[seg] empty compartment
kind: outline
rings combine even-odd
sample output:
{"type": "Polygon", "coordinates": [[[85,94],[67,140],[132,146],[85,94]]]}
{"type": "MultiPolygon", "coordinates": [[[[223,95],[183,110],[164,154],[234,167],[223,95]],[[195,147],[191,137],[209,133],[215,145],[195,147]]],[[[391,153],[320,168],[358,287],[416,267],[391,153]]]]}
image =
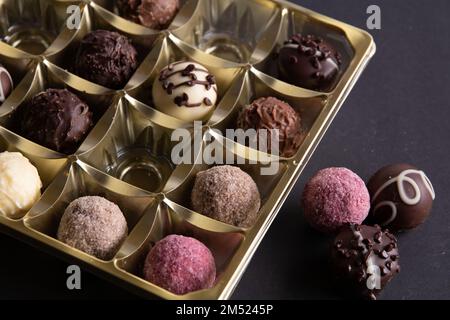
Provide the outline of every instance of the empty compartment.
{"type": "Polygon", "coordinates": [[[197,49],[226,61],[243,64],[251,62],[259,61],[265,57],[274,42],[279,29],[281,17],[281,10],[275,3],[267,1],[257,0],[240,1],[222,0],[203,1],[201,6],[189,23],[173,32],[178,38],[197,49]]]}

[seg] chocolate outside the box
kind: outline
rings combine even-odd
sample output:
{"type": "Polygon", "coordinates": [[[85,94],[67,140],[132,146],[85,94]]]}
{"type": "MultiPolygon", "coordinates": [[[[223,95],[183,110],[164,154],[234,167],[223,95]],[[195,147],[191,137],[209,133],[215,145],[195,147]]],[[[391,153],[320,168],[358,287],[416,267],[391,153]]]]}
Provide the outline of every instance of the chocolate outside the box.
{"type": "Polygon", "coordinates": [[[371,198],[371,210],[369,216],[368,222],[373,224],[376,223],[393,230],[402,230],[415,228],[426,220],[431,211],[435,194],[432,184],[424,172],[409,164],[394,164],[382,168],[371,177],[367,185],[371,198]]]}
{"type": "Polygon", "coordinates": [[[377,296],[386,285],[396,274],[400,272],[399,257],[399,253],[396,239],[392,234],[387,231],[383,231],[379,226],[353,225],[348,225],[343,227],[335,239],[332,249],[331,260],[336,273],[340,279],[344,286],[354,291],[366,299],[376,300],[377,296]]]}
{"type": "Polygon", "coordinates": [[[306,35],[296,34],[286,41],[280,50],[277,56],[278,62],[277,62],[280,78],[285,81],[294,85],[308,89],[322,91],[329,91],[339,73],[342,62],[340,54],[329,44],[325,42],[323,38],[313,35],[306,35]]]}
{"type": "Polygon", "coordinates": [[[74,73],[85,79],[112,89],[120,89],[124,87],[136,69],[138,62],[137,60],[138,54],[135,48],[127,37],[116,32],[105,30],[95,30],[86,35],[81,42],[75,57],[75,61],[72,69],[74,73]]]}
{"type": "Polygon", "coordinates": [[[35,96],[27,103],[20,107],[14,120],[18,122],[16,126],[22,136],[45,147],[67,154],[74,153],[86,136],[93,125],[92,116],[89,106],[80,99],[74,94],[66,89],[48,89],[35,96]]]}
{"type": "Polygon", "coordinates": [[[149,28],[160,30],[167,28],[177,13],[180,7],[179,0],[117,0],[116,4],[120,15],[125,18],[149,28]]]}

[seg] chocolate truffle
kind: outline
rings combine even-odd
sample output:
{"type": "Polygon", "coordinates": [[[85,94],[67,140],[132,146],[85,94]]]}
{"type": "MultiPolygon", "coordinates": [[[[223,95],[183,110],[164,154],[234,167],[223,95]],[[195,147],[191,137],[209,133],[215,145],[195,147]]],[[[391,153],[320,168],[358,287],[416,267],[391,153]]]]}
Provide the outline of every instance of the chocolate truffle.
{"type": "Polygon", "coordinates": [[[86,35],[82,40],[76,55],[73,69],[76,74],[85,79],[106,87],[113,89],[122,89],[131,77],[137,67],[137,52],[127,37],[115,32],[104,30],[95,30],[86,35]]]}
{"type": "Polygon", "coordinates": [[[368,221],[371,223],[376,223],[393,230],[411,229],[423,223],[430,213],[435,195],[433,187],[430,181],[423,171],[419,170],[415,167],[407,164],[394,164],[382,168],[372,176],[367,185],[371,198],[372,209],[368,221]]]}
{"type": "Polygon", "coordinates": [[[3,103],[12,91],[13,89],[13,81],[11,76],[7,69],[5,68],[0,64],[0,105],[3,103]]]}
{"type": "Polygon", "coordinates": [[[304,214],[307,221],[317,230],[327,233],[333,233],[337,231],[344,225],[348,223],[357,224],[361,224],[367,216],[370,208],[370,199],[369,194],[364,182],[358,175],[346,168],[327,168],[319,171],[314,175],[306,185],[303,191],[302,198],[302,205],[304,214]]]}
{"type": "Polygon", "coordinates": [[[41,193],[42,183],[37,170],[21,153],[15,152],[2,152],[0,155],[0,214],[10,218],[15,219],[23,217],[32,206],[39,200],[41,193]]]}
{"type": "Polygon", "coordinates": [[[298,113],[287,103],[273,97],[261,98],[254,101],[249,105],[243,108],[237,119],[237,127],[246,130],[255,129],[257,134],[252,144],[259,147],[260,143],[259,139],[261,130],[267,130],[267,142],[264,143],[267,147],[267,152],[270,153],[277,149],[279,154],[284,157],[290,157],[294,155],[298,149],[302,141],[301,126],[301,119],[298,113]],[[278,146],[271,146],[271,129],[278,130],[278,146]]]}
{"type": "Polygon", "coordinates": [[[101,197],[93,196],[89,196],[76,199],[67,207],[61,219],[57,234],[57,239],[70,246],[103,260],[111,260],[117,252],[127,236],[128,232],[127,223],[123,214],[119,207],[115,204],[101,197]]]}
{"type": "Polygon", "coordinates": [[[19,109],[20,133],[26,138],[53,150],[68,154],[74,153],[88,133],[93,124],[92,119],[92,114],[87,104],[80,100],[77,96],[66,89],[48,89],[33,97],[29,102],[19,109]]]}
{"type": "Polygon", "coordinates": [[[344,281],[348,287],[367,299],[375,300],[377,296],[392,278],[400,271],[399,260],[399,255],[396,238],[387,231],[382,231],[379,226],[353,225],[347,225],[341,229],[334,242],[332,250],[332,263],[339,278],[344,281]]]}
{"type": "Polygon", "coordinates": [[[152,92],[154,105],[160,111],[179,119],[186,121],[204,120],[213,110],[217,100],[217,87],[215,79],[206,68],[199,64],[192,62],[175,62],[166,67],[160,72],[160,76],[154,80],[152,92]]]}
{"type": "Polygon", "coordinates": [[[250,176],[239,168],[233,166],[225,165],[210,168],[197,174],[191,196],[192,208],[196,211],[217,220],[240,227],[251,227],[257,219],[260,206],[260,195],[256,184],[250,176]]]}
{"type": "Polygon", "coordinates": [[[296,34],[289,39],[279,51],[278,60],[278,65],[279,75],[282,80],[294,85],[313,90],[324,91],[329,91],[333,85],[338,74],[342,63],[340,54],[335,51],[332,47],[319,37],[311,35],[304,36],[300,34],[296,34]]]}
{"type": "Polygon", "coordinates": [[[216,274],[216,268],[213,256],[209,249],[202,243],[196,239],[179,235],[169,235],[156,243],[148,254],[145,261],[143,273],[146,280],[167,290],[180,295],[199,290],[211,288],[215,282],[216,274]]]}
{"type": "Polygon", "coordinates": [[[149,28],[160,30],[167,28],[179,10],[180,5],[179,0],[117,0],[117,7],[120,15],[125,18],[149,28]]]}

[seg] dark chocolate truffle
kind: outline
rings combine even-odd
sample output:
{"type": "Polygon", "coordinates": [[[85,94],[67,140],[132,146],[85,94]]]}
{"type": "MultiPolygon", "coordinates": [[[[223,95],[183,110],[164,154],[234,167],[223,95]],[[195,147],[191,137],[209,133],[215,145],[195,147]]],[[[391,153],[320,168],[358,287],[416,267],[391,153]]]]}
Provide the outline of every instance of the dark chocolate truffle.
{"type": "Polygon", "coordinates": [[[334,242],[332,250],[332,262],[335,270],[339,278],[344,281],[348,287],[358,293],[365,298],[375,300],[377,296],[392,278],[400,271],[399,260],[399,255],[396,238],[387,231],[382,231],[379,226],[353,225],[347,225],[341,229],[334,242]]]}
{"type": "Polygon", "coordinates": [[[259,134],[260,130],[268,130],[267,135],[267,152],[271,153],[276,147],[282,157],[290,157],[294,155],[298,149],[302,141],[301,126],[301,119],[298,113],[287,103],[273,97],[266,98],[260,98],[254,101],[249,105],[244,107],[237,120],[237,127],[246,130],[255,129],[257,134],[253,144],[259,146],[259,134]],[[279,148],[271,145],[271,129],[278,129],[279,148]]]}
{"type": "Polygon", "coordinates": [[[11,76],[7,69],[5,68],[0,64],[0,105],[3,103],[12,91],[13,89],[13,81],[11,76]]]}
{"type": "Polygon", "coordinates": [[[430,181],[423,171],[419,170],[415,167],[407,164],[395,164],[389,166],[383,167],[372,176],[367,185],[371,198],[372,209],[369,215],[369,222],[379,224],[392,230],[401,230],[414,228],[424,222],[430,213],[435,195],[433,187],[430,181]]]}
{"type": "Polygon", "coordinates": [[[251,227],[256,221],[260,207],[260,195],[256,184],[251,176],[237,167],[226,165],[209,168],[211,169],[197,173],[191,196],[192,206],[195,211],[220,221],[240,227],[251,227]]]}
{"type": "Polygon", "coordinates": [[[285,81],[294,85],[313,90],[324,91],[329,91],[333,85],[340,70],[341,62],[341,56],[328,44],[322,38],[311,35],[304,36],[297,34],[290,38],[279,51],[278,60],[278,66],[280,78],[285,81]]]}
{"type": "Polygon", "coordinates": [[[137,52],[127,37],[116,32],[104,30],[96,30],[86,35],[82,40],[75,58],[75,62],[73,70],[76,74],[85,79],[112,89],[119,89],[123,88],[137,68],[137,52]]]}
{"type": "Polygon", "coordinates": [[[111,260],[117,252],[124,241],[128,233],[128,229],[126,220],[122,212],[118,206],[102,197],[92,196],[77,198],[67,207],[61,219],[57,234],[57,238],[68,245],[103,260],[111,260]]]}
{"type": "Polygon", "coordinates": [[[180,7],[179,0],[117,0],[117,7],[121,16],[134,22],[149,28],[160,30],[167,28],[177,13],[180,7]]]}
{"type": "Polygon", "coordinates": [[[20,126],[19,130],[24,137],[46,147],[63,153],[70,154],[76,151],[76,150],[87,135],[93,123],[89,106],[72,93],[66,89],[47,89],[47,90],[33,97],[29,102],[19,109],[20,126]]]}

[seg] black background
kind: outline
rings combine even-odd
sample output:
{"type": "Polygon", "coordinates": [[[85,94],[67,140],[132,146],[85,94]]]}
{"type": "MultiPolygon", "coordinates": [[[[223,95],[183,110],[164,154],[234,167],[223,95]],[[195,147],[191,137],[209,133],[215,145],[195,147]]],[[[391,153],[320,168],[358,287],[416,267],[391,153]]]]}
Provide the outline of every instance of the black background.
{"type": "MultiPolygon", "coordinates": [[[[367,16],[366,9],[371,4],[380,5],[382,12],[382,30],[371,31],[377,44],[377,53],[360,79],[327,133],[255,255],[234,294],[234,299],[339,299],[345,297],[343,291],[333,284],[327,261],[330,238],[321,235],[310,229],[304,221],[298,204],[301,191],[307,179],[319,169],[332,166],[346,166],[366,180],[380,167],[391,163],[408,162],[424,170],[432,181],[437,195],[432,214],[426,222],[415,230],[399,235],[402,272],[391,282],[382,295],[381,299],[450,299],[450,196],[450,158],[449,154],[450,124],[450,0],[404,0],[400,1],[384,0],[367,1],[363,0],[295,0],[298,4],[365,29],[367,16]]],[[[82,291],[69,291],[66,287],[66,263],[1,234],[0,237],[0,298],[135,298],[133,294],[83,271],[82,291]]]]}

